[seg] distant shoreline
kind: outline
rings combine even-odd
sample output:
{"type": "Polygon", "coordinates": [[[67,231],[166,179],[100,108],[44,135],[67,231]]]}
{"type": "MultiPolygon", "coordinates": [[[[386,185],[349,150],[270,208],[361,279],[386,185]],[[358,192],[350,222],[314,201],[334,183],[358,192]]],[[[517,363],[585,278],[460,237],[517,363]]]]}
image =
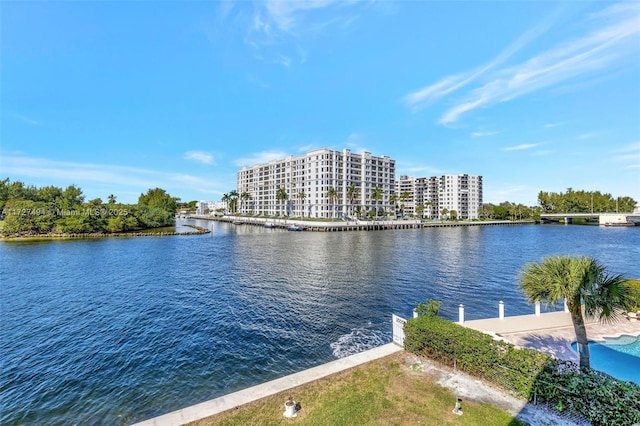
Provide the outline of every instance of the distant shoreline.
{"type": "Polygon", "coordinates": [[[0,237],[0,241],[8,242],[33,241],[67,240],[88,239],[110,238],[129,237],[149,237],[184,235],[199,235],[209,233],[208,229],[194,225],[182,225],[195,229],[195,231],[186,232],[166,231],[153,232],[152,230],[144,232],[140,231],[111,233],[63,233],[57,234],[51,233],[30,235],[4,236],[0,237]]]}

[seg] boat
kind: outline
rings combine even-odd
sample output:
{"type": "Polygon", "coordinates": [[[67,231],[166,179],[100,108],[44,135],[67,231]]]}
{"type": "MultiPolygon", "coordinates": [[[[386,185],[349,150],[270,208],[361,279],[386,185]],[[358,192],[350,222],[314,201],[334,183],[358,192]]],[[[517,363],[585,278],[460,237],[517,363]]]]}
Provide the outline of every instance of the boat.
{"type": "Polygon", "coordinates": [[[264,225],[265,228],[277,228],[277,224],[272,222],[271,223],[267,222],[264,225]]]}
{"type": "Polygon", "coordinates": [[[304,231],[305,228],[299,225],[291,225],[286,229],[289,231],[304,231]]]}
{"type": "Polygon", "coordinates": [[[233,221],[233,223],[232,221],[233,225],[241,225],[244,223],[241,221],[233,221]]]}

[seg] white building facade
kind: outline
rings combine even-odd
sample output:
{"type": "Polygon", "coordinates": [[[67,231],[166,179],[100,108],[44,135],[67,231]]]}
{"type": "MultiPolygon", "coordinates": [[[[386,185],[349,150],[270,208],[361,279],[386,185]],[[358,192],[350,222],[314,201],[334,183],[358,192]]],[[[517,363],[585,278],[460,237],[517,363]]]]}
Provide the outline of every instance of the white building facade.
{"type": "Polygon", "coordinates": [[[482,176],[463,174],[451,174],[440,176],[415,178],[411,176],[400,176],[396,184],[396,194],[398,210],[402,209],[405,215],[418,214],[427,219],[450,218],[454,215],[459,219],[469,220],[478,219],[482,207],[483,199],[482,176]],[[422,209],[421,215],[417,212],[422,209]]]}
{"type": "Polygon", "coordinates": [[[271,216],[282,215],[301,217],[330,218],[352,216],[357,212],[375,209],[379,211],[385,211],[391,208],[389,198],[395,188],[395,161],[386,156],[377,157],[368,152],[357,154],[347,149],[340,151],[325,149],[318,149],[299,156],[289,156],[283,159],[243,168],[237,173],[237,189],[239,196],[239,213],[271,216]]]}

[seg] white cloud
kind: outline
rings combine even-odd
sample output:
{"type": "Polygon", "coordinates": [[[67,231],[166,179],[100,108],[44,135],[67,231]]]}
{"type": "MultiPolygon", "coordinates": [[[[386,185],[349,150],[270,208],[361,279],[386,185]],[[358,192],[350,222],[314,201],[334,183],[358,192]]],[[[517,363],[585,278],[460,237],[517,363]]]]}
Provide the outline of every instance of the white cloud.
{"type": "Polygon", "coordinates": [[[206,152],[200,151],[188,151],[184,154],[183,158],[187,160],[196,161],[205,164],[214,164],[214,158],[212,154],[206,152]]]}
{"type": "Polygon", "coordinates": [[[358,1],[345,2],[334,0],[309,0],[305,1],[275,0],[253,3],[253,11],[245,37],[245,43],[251,47],[257,59],[289,68],[297,62],[304,63],[308,57],[308,50],[304,46],[308,36],[318,36],[331,31],[348,29],[357,19],[362,10],[368,7],[369,3],[358,1]]]}
{"type": "Polygon", "coordinates": [[[640,152],[640,141],[638,141],[630,144],[619,149],[618,152],[633,152],[637,151],[640,152]]]}
{"type": "Polygon", "coordinates": [[[400,174],[405,175],[409,175],[419,177],[425,177],[438,176],[446,173],[441,169],[436,168],[431,166],[418,165],[416,166],[402,167],[402,173],[397,172],[399,176],[400,174]]]}
{"type": "Polygon", "coordinates": [[[520,145],[508,147],[505,147],[504,150],[507,151],[525,150],[534,148],[540,145],[538,144],[520,144],[520,145]]]}
{"type": "Polygon", "coordinates": [[[300,146],[297,150],[298,152],[305,153],[317,148],[318,147],[314,144],[306,144],[308,145],[300,146]]]}
{"type": "Polygon", "coordinates": [[[269,162],[283,159],[290,155],[290,153],[275,151],[266,151],[252,154],[249,156],[240,158],[234,161],[234,164],[240,167],[248,167],[256,165],[269,163],[269,162]]]}
{"type": "Polygon", "coordinates": [[[473,82],[491,70],[500,65],[536,38],[546,32],[550,25],[551,17],[550,17],[532,29],[526,32],[488,63],[481,66],[476,69],[463,73],[446,77],[439,81],[431,85],[410,93],[406,95],[403,99],[406,105],[410,107],[414,112],[427,106],[435,102],[441,98],[473,82]]]}
{"type": "Polygon", "coordinates": [[[629,165],[628,168],[636,168],[640,167],[640,141],[638,141],[619,148],[616,152],[623,154],[619,155],[613,158],[618,161],[629,162],[633,163],[629,165]]]}
{"type": "Polygon", "coordinates": [[[544,128],[553,128],[561,125],[561,123],[549,123],[544,125],[544,128]]]}
{"type": "Polygon", "coordinates": [[[26,124],[33,126],[38,126],[42,123],[30,117],[25,116],[20,114],[14,114],[14,117],[26,124]]]}
{"type": "Polygon", "coordinates": [[[186,184],[200,192],[216,192],[211,186],[211,180],[187,174],[161,172],[149,169],[103,164],[70,162],[2,153],[3,174],[20,179],[29,178],[46,180],[47,184],[67,185],[76,184],[83,188],[90,184],[102,184],[108,186],[113,193],[124,193],[140,191],[144,191],[149,188],[160,187],[167,189],[180,190],[186,184]]]}
{"type": "Polygon", "coordinates": [[[501,132],[491,132],[487,131],[481,132],[483,131],[477,131],[479,132],[475,132],[471,133],[471,136],[475,138],[478,137],[486,137],[496,135],[500,133],[501,132]]]}
{"type": "Polygon", "coordinates": [[[614,6],[604,10],[598,17],[606,17],[605,22],[588,34],[560,43],[520,64],[497,68],[505,61],[548,27],[548,25],[542,25],[527,33],[485,66],[468,72],[447,77],[432,85],[409,94],[404,99],[406,104],[413,109],[432,102],[472,83],[483,75],[484,82],[472,88],[453,106],[444,112],[439,120],[440,124],[447,125],[459,120],[462,115],[479,108],[509,101],[527,94],[578,78],[583,78],[600,70],[621,66],[630,59],[638,56],[640,28],[640,3],[630,4],[623,6],[614,6]]]}
{"type": "Polygon", "coordinates": [[[291,32],[295,30],[300,26],[300,22],[303,21],[306,13],[312,10],[326,8],[338,3],[334,0],[292,1],[276,0],[266,1],[265,7],[269,17],[275,24],[280,31],[287,32],[291,32]]]}
{"type": "Polygon", "coordinates": [[[637,154],[631,154],[623,155],[615,157],[617,160],[628,161],[640,161],[640,153],[635,153],[637,154]]]}
{"type": "Polygon", "coordinates": [[[597,137],[598,135],[597,133],[591,132],[589,133],[584,133],[577,136],[576,139],[579,140],[591,139],[597,137]]]}

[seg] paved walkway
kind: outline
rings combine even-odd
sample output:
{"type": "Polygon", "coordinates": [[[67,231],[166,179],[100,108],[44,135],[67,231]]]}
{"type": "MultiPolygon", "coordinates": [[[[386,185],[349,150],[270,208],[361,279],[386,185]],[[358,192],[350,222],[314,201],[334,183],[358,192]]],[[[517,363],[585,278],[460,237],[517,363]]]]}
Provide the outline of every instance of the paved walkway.
{"type": "MultiPolygon", "coordinates": [[[[468,321],[464,323],[464,326],[498,336],[520,347],[526,347],[538,350],[560,359],[579,362],[579,356],[570,346],[575,340],[575,333],[569,312],[552,312],[539,315],[529,315],[506,317],[502,320],[498,318],[468,321]]],[[[586,320],[586,327],[589,340],[602,341],[606,337],[616,337],[624,335],[640,336],[640,321],[631,321],[625,317],[618,321],[608,324],[601,323],[596,320],[586,320]]]]}
{"type": "MultiPolygon", "coordinates": [[[[465,321],[463,326],[491,334],[499,334],[537,330],[567,327],[572,327],[572,322],[569,312],[559,311],[555,312],[543,313],[538,316],[534,314],[515,316],[508,316],[503,319],[493,318],[477,320],[465,321]]],[[[595,321],[586,321],[592,323],[595,321]]]]}
{"type": "Polygon", "coordinates": [[[138,423],[135,426],[164,426],[181,425],[217,414],[247,403],[282,392],[287,390],[319,379],[392,354],[404,350],[401,346],[391,343],[373,349],[340,359],[265,383],[198,404],[138,423]]]}
{"type": "MultiPolygon", "coordinates": [[[[568,327],[499,334],[500,336],[514,344],[521,347],[526,347],[538,350],[559,359],[568,360],[579,364],[579,357],[576,351],[572,349],[571,344],[576,341],[575,332],[572,325],[568,327]]],[[[640,336],[640,322],[632,322],[627,319],[624,319],[618,322],[610,324],[590,323],[586,325],[588,340],[601,341],[606,337],[616,337],[624,335],[640,336]]]]}

